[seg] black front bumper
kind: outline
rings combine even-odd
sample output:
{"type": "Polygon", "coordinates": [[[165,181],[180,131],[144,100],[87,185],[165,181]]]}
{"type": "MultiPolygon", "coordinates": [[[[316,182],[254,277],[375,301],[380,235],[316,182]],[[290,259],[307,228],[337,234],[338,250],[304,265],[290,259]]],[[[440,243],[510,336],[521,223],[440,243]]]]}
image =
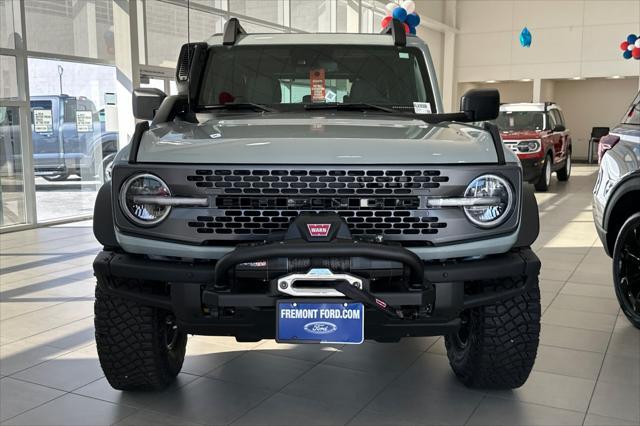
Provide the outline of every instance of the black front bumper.
{"type": "MultiPolygon", "coordinates": [[[[275,306],[277,300],[292,297],[266,290],[262,293],[239,293],[220,285],[220,263],[187,263],[152,260],[142,256],[103,250],[94,261],[94,269],[98,282],[107,293],[173,312],[181,329],[192,334],[235,336],[239,341],[252,341],[275,337],[275,306]],[[143,281],[145,285],[135,285],[143,281]]],[[[462,310],[495,303],[500,300],[517,296],[536,284],[541,264],[536,255],[528,248],[513,250],[507,253],[474,260],[437,262],[424,262],[420,265],[421,283],[415,283],[415,264],[409,275],[412,285],[400,292],[371,293],[391,305],[411,308],[423,314],[401,319],[393,319],[374,309],[367,309],[365,317],[365,338],[389,342],[407,336],[445,335],[457,330],[460,324],[459,315],[462,310]],[[513,278],[521,285],[496,291],[493,286],[484,287],[483,282],[489,283],[504,278],[513,278]]],[[[239,256],[237,262],[246,262],[246,256],[239,256]]]]}
{"type": "Polygon", "coordinates": [[[530,183],[535,183],[539,180],[542,173],[544,161],[544,157],[540,158],[528,159],[520,159],[523,171],[523,180],[530,183]]]}

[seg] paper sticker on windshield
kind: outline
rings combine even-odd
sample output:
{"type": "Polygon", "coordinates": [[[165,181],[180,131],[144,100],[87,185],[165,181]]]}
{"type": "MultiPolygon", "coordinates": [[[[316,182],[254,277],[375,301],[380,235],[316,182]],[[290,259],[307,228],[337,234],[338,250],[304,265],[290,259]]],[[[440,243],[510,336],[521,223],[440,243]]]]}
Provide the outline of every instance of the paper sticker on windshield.
{"type": "Polygon", "coordinates": [[[77,132],[93,132],[93,119],[91,111],[82,111],[78,110],[80,111],[76,111],[76,126],[77,132]]]}
{"type": "Polygon", "coordinates": [[[431,107],[430,103],[426,102],[413,102],[414,108],[414,113],[419,114],[431,114],[431,107]]]}
{"type": "Polygon", "coordinates": [[[332,103],[336,101],[337,96],[336,93],[329,89],[327,89],[326,92],[325,98],[326,102],[332,103]]]}
{"type": "Polygon", "coordinates": [[[53,128],[52,111],[49,109],[34,109],[33,113],[34,131],[38,133],[49,133],[53,132],[53,128]]]}
{"type": "Polygon", "coordinates": [[[310,84],[311,102],[325,102],[325,69],[311,69],[310,72],[310,84]]]}

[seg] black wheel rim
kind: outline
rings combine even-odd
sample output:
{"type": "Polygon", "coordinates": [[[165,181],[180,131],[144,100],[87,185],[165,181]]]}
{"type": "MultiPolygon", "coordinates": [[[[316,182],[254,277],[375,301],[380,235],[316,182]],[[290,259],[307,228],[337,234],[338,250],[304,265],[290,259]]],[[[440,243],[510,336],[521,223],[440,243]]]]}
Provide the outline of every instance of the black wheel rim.
{"type": "Polygon", "coordinates": [[[619,287],[619,294],[622,300],[621,301],[629,312],[640,318],[640,222],[627,232],[622,244],[617,261],[617,283],[619,287]]]}
{"type": "Polygon", "coordinates": [[[172,315],[168,315],[165,320],[165,328],[166,326],[165,334],[165,340],[166,346],[169,351],[172,351],[175,347],[178,340],[179,334],[177,325],[175,319],[172,315]]]}

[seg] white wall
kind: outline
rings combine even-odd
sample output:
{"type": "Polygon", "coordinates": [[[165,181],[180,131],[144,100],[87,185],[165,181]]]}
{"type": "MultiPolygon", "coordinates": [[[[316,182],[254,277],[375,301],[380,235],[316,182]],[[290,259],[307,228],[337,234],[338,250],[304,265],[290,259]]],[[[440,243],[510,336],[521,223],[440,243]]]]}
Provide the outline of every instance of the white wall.
{"type": "Polygon", "coordinates": [[[445,22],[445,1],[452,1],[450,0],[415,0],[416,6],[416,12],[422,17],[427,17],[439,22],[445,22]]]}
{"type": "Polygon", "coordinates": [[[638,80],[629,78],[620,80],[600,79],[590,79],[582,81],[571,81],[567,80],[555,81],[554,88],[554,99],[562,108],[568,127],[571,131],[574,157],[580,159],[586,159],[588,151],[587,146],[592,127],[614,127],[619,122],[638,90],[638,80]]]}
{"type": "MultiPolygon", "coordinates": [[[[445,51],[444,40],[445,36],[441,30],[432,28],[426,22],[430,19],[440,23],[446,23],[447,19],[445,7],[445,0],[418,0],[416,3],[416,11],[421,17],[423,22],[417,29],[417,36],[424,40],[429,48],[436,72],[441,96],[443,92],[445,51]]],[[[451,2],[455,0],[447,0],[451,2]]]]}
{"type": "Polygon", "coordinates": [[[501,82],[492,84],[486,83],[462,83],[458,84],[457,96],[456,99],[458,99],[468,90],[476,88],[487,88],[500,90],[500,100],[502,103],[525,102],[532,102],[533,88],[533,82],[501,82]]]}
{"type": "Polygon", "coordinates": [[[494,80],[516,80],[524,78],[536,78],[551,79],[576,77],[604,77],[615,75],[638,76],[640,72],[640,61],[623,59],[619,45],[629,33],[637,33],[640,28],[640,0],[535,0],[458,0],[456,18],[459,31],[456,42],[456,75],[459,82],[494,80]],[[520,47],[519,34],[525,25],[531,30],[533,41],[530,48],[520,47]]]}
{"type": "Polygon", "coordinates": [[[436,71],[439,86],[441,91],[442,90],[443,74],[442,76],[443,68],[443,41],[444,35],[440,32],[423,27],[417,28],[417,35],[427,43],[436,71]]]}

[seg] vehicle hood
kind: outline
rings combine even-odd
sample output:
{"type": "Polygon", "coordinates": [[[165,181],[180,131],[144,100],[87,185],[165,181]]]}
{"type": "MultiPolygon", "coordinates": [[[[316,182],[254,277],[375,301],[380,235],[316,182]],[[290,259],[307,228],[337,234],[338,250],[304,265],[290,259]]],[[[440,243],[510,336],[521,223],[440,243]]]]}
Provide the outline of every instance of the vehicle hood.
{"type": "Polygon", "coordinates": [[[334,114],[295,114],[270,114],[248,113],[219,116],[198,124],[178,121],[153,126],[142,138],[137,159],[141,162],[220,164],[406,164],[496,163],[497,157],[490,133],[479,128],[457,123],[430,125],[416,119],[378,114],[355,114],[339,112],[334,114]]]}
{"type": "Polygon", "coordinates": [[[540,139],[543,135],[544,131],[501,131],[501,135],[503,140],[515,140],[536,139],[540,139]]]}

